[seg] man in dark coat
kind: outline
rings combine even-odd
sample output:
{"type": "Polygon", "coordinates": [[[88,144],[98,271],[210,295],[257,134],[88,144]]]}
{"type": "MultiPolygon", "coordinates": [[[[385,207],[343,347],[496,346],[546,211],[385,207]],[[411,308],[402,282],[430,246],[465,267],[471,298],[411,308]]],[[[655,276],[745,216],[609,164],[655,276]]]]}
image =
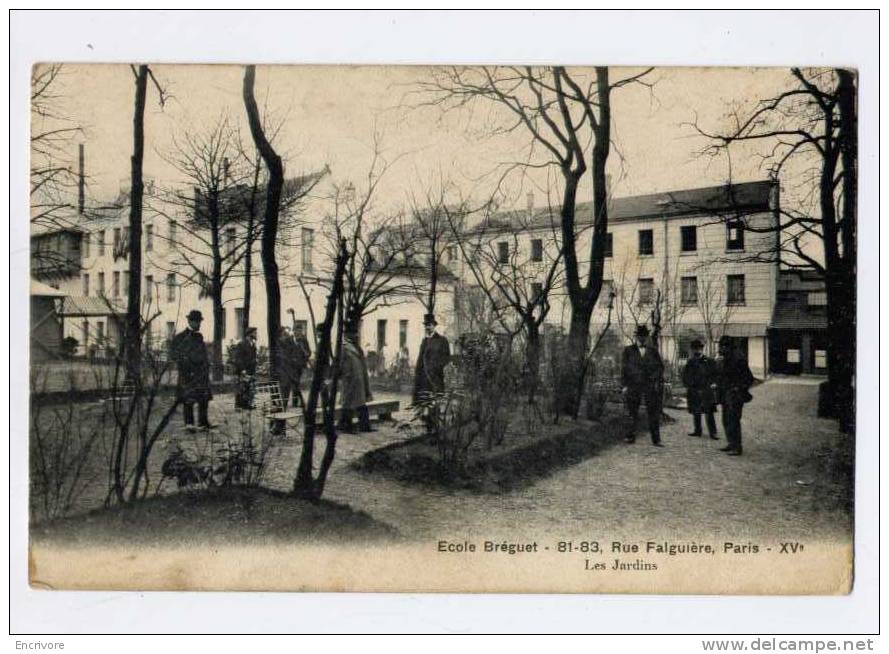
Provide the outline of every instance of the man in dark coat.
{"type": "Polygon", "coordinates": [[[691,355],[682,372],[682,380],[687,392],[687,402],[688,410],[693,416],[694,431],[689,436],[702,437],[702,415],[706,416],[706,421],[709,435],[711,439],[718,439],[714,413],[716,409],[716,401],[714,388],[716,383],[716,365],[714,361],[703,354],[703,344],[700,340],[696,339],[691,342],[691,355]]]}
{"type": "MultiPolygon", "coordinates": [[[[450,345],[445,337],[436,332],[437,323],[433,314],[425,314],[424,319],[424,326],[426,333],[421,345],[415,369],[415,380],[413,392],[413,403],[418,406],[429,402],[433,394],[443,392],[445,387],[444,380],[444,369],[450,361],[450,345]]],[[[429,405],[424,412],[424,421],[430,432],[437,426],[437,411],[434,405],[429,405]]]]}
{"type": "Polygon", "coordinates": [[[663,447],[660,436],[660,422],[662,407],[664,365],[656,346],[651,341],[646,325],[638,325],[635,332],[635,342],[624,348],[622,358],[622,390],[629,421],[629,427],[626,438],[627,443],[635,442],[635,430],[639,407],[644,398],[649,428],[653,445],[663,447]]]}
{"type": "Polygon", "coordinates": [[[254,327],[248,327],[245,333],[245,338],[234,346],[231,355],[231,365],[238,384],[235,396],[235,409],[252,409],[254,396],[257,361],[257,350],[256,343],[258,330],[254,327]]]}
{"type": "Polygon", "coordinates": [[[358,333],[348,330],[343,341],[340,375],[341,387],[341,412],[339,424],[339,430],[349,433],[354,433],[353,417],[357,414],[358,420],[358,430],[362,432],[373,432],[377,430],[371,426],[367,402],[371,401],[373,397],[370,387],[369,375],[363,351],[358,345],[358,333]]]}
{"type": "Polygon", "coordinates": [[[742,435],[741,424],[742,412],[744,404],[752,399],[749,389],[752,385],[754,378],[747,363],[736,351],[730,337],[724,336],[719,340],[719,359],[717,363],[717,390],[719,402],[722,406],[722,421],[728,442],[727,446],[721,449],[728,454],[736,456],[742,454],[742,435]]]}
{"type": "Polygon", "coordinates": [[[198,426],[205,428],[211,428],[208,418],[208,404],[212,396],[209,375],[209,356],[200,329],[202,314],[197,310],[192,310],[187,316],[188,327],[174,337],[171,343],[171,357],[177,366],[178,374],[176,391],[178,400],[182,402],[184,422],[188,431],[194,431],[194,403],[198,404],[198,426]]]}
{"type": "Polygon", "coordinates": [[[294,333],[289,333],[286,328],[282,328],[279,343],[279,356],[280,360],[278,369],[280,378],[279,384],[281,392],[283,408],[287,408],[292,394],[293,400],[293,406],[305,406],[300,390],[301,377],[311,356],[311,349],[303,329],[299,324],[295,322],[294,333]]]}

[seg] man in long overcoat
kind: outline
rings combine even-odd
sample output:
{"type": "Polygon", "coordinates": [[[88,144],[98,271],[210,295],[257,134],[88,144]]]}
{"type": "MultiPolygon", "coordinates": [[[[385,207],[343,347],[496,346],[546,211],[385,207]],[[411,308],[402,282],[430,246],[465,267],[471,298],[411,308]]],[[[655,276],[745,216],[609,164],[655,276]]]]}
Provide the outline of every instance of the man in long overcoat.
{"type": "Polygon", "coordinates": [[[737,352],[730,337],[724,336],[719,341],[719,359],[717,363],[717,386],[718,400],[722,407],[722,420],[728,444],[722,451],[735,456],[742,454],[742,437],[741,422],[743,406],[753,398],[749,391],[753,383],[754,378],[746,361],[737,352]]]}
{"type": "Polygon", "coordinates": [[[340,370],[341,392],[341,412],[339,428],[343,431],[350,433],[354,433],[353,417],[357,414],[359,424],[358,429],[362,432],[370,432],[377,431],[370,425],[369,412],[367,403],[372,397],[368,372],[363,353],[357,344],[358,335],[350,331],[344,336],[340,370]]]}
{"type": "Polygon", "coordinates": [[[256,343],[258,330],[254,327],[248,327],[245,332],[245,338],[234,346],[231,356],[231,363],[237,383],[237,390],[235,396],[235,409],[252,409],[255,389],[255,379],[257,364],[257,350],[256,343]]]}
{"type": "Polygon", "coordinates": [[[287,407],[292,394],[293,400],[293,406],[305,406],[300,390],[300,384],[301,378],[311,356],[311,349],[302,327],[296,322],[295,333],[289,333],[286,328],[282,328],[279,343],[279,366],[280,386],[283,408],[287,407]]]}
{"type": "Polygon", "coordinates": [[[682,381],[686,388],[687,405],[689,413],[693,416],[693,431],[689,436],[702,437],[702,415],[706,417],[708,432],[711,439],[718,439],[714,413],[716,409],[716,400],[714,387],[716,383],[716,362],[703,354],[703,344],[700,340],[696,339],[691,342],[691,354],[682,372],[682,381]]]}
{"type": "MultiPolygon", "coordinates": [[[[437,332],[437,322],[433,314],[425,314],[424,319],[424,326],[426,333],[421,345],[416,365],[413,395],[413,402],[416,406],[428,403],[435,393],[441,393],[445,390],[444,375],[444,369],[450,361],[451,353],[449,344],[446,338],[437,332]]],[[[437,411],[434,404],[429,404],[424,411],[424,421],[428,430],[433,430],[437,424],[437,411]]]]}
{"type": "Polygon", "coordinates": [[[636,423],[640,404],[645,401],[649,430],[653,446],[663,447],[660,436],[660,422],[663,398],[663,377],[664,365],[656,346],[651,341],[648,328],[643,324],[636,327],[634,343],[624,348],[622,356],[622,390],[629,423],[626,441],[630,443],[635,442],[636,423]]]}
{"type": "Polygon", "coordinates": [[[177,366],[178,375],[176,389],[177,399],[183,403],[183,417],[187,429],[194,431],[194,404],[198,405],[198,426],[205,428],[211,428],[208,418],[208,404],[212,396],[210,384],[208,352],[200,328],[203,314],[197,310],[192,310],[187,316],[188,327],[174,337],[171,343],[171,356],[177,366]]]}

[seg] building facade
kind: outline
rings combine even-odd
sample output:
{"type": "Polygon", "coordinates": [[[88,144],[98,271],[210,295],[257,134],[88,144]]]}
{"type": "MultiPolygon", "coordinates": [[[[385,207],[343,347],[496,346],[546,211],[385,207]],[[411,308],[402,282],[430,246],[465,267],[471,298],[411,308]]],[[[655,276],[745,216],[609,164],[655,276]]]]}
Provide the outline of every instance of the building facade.
{"type": "MultiPolygon", "coordinates": [[[[591,320],[591,336],[597,340],[602,333],[615,350],[630,340],[636,325],[660,323],[662,352],[670,363],[683,364],[691,339],[700,338],[712,352],[721,336],[733,337],[758,378],[771,371],[770,358],[792,349],[769,347],[770,325],[775,314],[779,276],[778,263],[756,255],[775,249],[778,200],[777,186],[767,181],[612,199],[610,203],[603,289],[591,320]]],[[[506,280],[528,300],[551,280],[545,330],[568,330],[571,310],[558,260],[555,275],[548,277],[559,254],[558,208],[536,209],[530,199],[526,211],[497,213],[467,228],[447,245],[441,261],[447,275],[439,290],[436,313],[442,331],[453,340],[462,332],[472,331],[485,302],[470,308],[479,270],[490,279],[506,280]],[[468,265],[482,247],[486,266],[468,265]]],[[[78,341],[77,353],[86,357],[107,354],[118,346],[129,281],[126,195],[122,194],[115,208],[76,217],[76,229],[40,236],[31,249],[41,253],[58,247],[63,265],[46,281],[66,294],[61,310],[63,335],[78,341]]],[[[144,339],[147,346],[160,347],[185,325],[185,315],[194,308],[203,312],[205,340],[213,338],[213,314],[207,275],[195,270],[194,259],[209,261],[194,241],[182,238],[191,216],[146,211],[142,227],[142,315],[151,322],[144,339]]],[[[280,273],[282,320],[289,325],[289,308],[311,333],[323,314],[331,262],[322,219],[307,220],[282,235],[277,251],[280,273]]],[[[366,352],[381,352],[388,362],[404,349],[412,362],[423,338],[424,304],[396,280],[362,319],[359,338],[366,352]]],[[[223,284],[222,344],[242,339],[245,290],[251,284],[250,323],[258,328],[260,346],[266,344],[266,297],[257,242],[250,279],[244,277],[242,259],[223,284]]],[[[577,249],[581,278],[586,276],[592,231],[592,207],[588,202],[577,205],[577,249]]],[[[247,237],[243,226],[236,222],[219,234],[226,253],[242,246],[247,237]]],[[[51,270],[34,267],[35,277],[46,279],[51,270]]]]}
{"type": "Polygon", "coordinates": [[[824,279],[819,275],[810,271],[782,270],[779,277],[776,303],[769,333],[770,359],[770,372],[781,374],[807,374],[824,375],[827,371],[827,300],[824,279]]]}
{"type": "MultiPolygon", "coordinates": [[[[606,329],[605,341],[617,348],[630,341],[637,324],[661,323],[661,351],[672,364],[681,365],[687,357],[690,341],[700,338],[714,354],[720,336],[733,337],[755,375],[763,378],[769,371],[768,331],[776,300],[779,264],[757,254],[773,252],[777,243],[778,187],[770,182],[755,182],[612,199],[609,208],[609,227],[605,246],[604,285],[591,320],[591,335],[594,339],[606,329]]],[[[529,283],[541,287],[555,257],[559,256],[559,207],[536,210],[530,200],[527,212],[503,213],[475,227],[474,245],[487,249],[491,279],[503,274],[497,265],[519,270],[529,283]]],[[[581,280],[587,275],[592,234],[592,204],[579,202],[576,211],[577,252],[581,280]]],[[[550,308],[546,323],[550,328],[568,329],[571,310],[563,279],[557,278],[549,295],[550,308]]],[[[472,277],[463,265],[462,278],[470,284],[472,277]]]]}

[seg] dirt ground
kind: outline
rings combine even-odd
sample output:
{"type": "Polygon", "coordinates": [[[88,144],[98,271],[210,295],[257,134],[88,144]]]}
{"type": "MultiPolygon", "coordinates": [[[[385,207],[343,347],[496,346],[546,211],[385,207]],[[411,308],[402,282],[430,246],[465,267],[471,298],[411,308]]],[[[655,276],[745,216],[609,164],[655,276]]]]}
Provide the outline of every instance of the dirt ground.
{"type": "MultiPolygon", "coordinates": [[[[324,498],[368,515],[376,523],[392,526],[403,537],[421,540],[440,538],[503,538],[513,534],[545,533],[588,538],[679,536],[686,538],[709,536],[792,538],[851,538],[848,479],[829,472],[829,453],[839,451],[843,439],[832,421],[815,418],[817,386],[775,379],[753,388],[754,400],[744,408],[744,456],[730,457],[717,450],[726,442],[687,437],[692,417],[678,410],[668,411],[677,420],[661,429],[665,448],[652,447],[640,421],[638,438],[634,444],[615,444],[578,463],[554,471],[549,476],[521,489],[498,493],[480,493],[409,484],[354,470],[351,464],[367,452],[417,435],[403,424],[405,412],[373,434],[341,435],[324,498]]],[[[292,429],[270,449],[263,484],[273,491],[289,491],[300,452],[301,436],[292,429]]],[[[156,483],[165,454],[177,443],[206,439],[207,434],[187,435],[178,416],[153,453],[152,480],[156,483]]],[[[219,396],[211,404],[211,421],[231,426],[240,418],[233,412],[231,396],[219,396]]],[[[100,507],[106,491],[101,473],[77,504],[77,513],[100,507]]],[[[162,492],[175,492],[175,483],[166,483],[162,492]]],[[[320,460],[324,439],[320,437],[316,465],[320,460]]],[[[203,442],[199,446],[209,451],[216,445],[203,442]]],[[[216,443],[224,437],[219,431],[213,437],[216,443]]],[[[585,423],[593,433],[597,423],[585,423]]],[[[102,471],[104,464],[99,460],[95,469],[102,471]]],[[[403,408],[409,399],[400,396],[403,408]]]]}

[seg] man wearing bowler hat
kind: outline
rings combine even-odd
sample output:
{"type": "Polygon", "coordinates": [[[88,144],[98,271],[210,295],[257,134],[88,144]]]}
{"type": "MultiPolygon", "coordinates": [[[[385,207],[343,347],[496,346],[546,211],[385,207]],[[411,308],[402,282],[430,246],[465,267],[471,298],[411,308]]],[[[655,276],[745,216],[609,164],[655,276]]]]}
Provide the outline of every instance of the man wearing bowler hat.
{"type": "Polygon", "coordinates": [[[444,369],[450,360],[450,347],[446,338],[437,332],[437,322],[433,314],[429,313],[424,316],[424,327],[426,335],[422,342],[416,364],[413,397],[413,401],[415,405],[427,404],[427,408],[424,412],[424,421],[428,430],[433,431],[437,425],[437,412],[434,405],[431,401],[436,393],[444,392],[444,369]]]}
{"type": "Polygon", "coordinates": [[[178,400],[182,402],[184,422],[188,431],[194,431],[194,404],[198,405],[198,426],[207,429],[212,427],[208,420],[208,404],[212,396],[209,375],[209,356],[200,328],[203,317],[200,311],[192,310],[187,316],[188,327],[175,336],[171,344],[171,355],[177,366],[178,374],[176,391],[178,400]]]}
{"type": "Polygon", "coordinates": [[[662,409],[663,381],[664,365],[656,346],[652,343],[648,328],[644,325],[638,325],[635,331],[635,342],[624,348],[622,359],[622,391],[629,422],[626,440],[629,443],[635,442],[635,430],[639,407],[644,398],[649,429],[653,446],[663,447],[660,436],[660,421],[662,409]]]}

